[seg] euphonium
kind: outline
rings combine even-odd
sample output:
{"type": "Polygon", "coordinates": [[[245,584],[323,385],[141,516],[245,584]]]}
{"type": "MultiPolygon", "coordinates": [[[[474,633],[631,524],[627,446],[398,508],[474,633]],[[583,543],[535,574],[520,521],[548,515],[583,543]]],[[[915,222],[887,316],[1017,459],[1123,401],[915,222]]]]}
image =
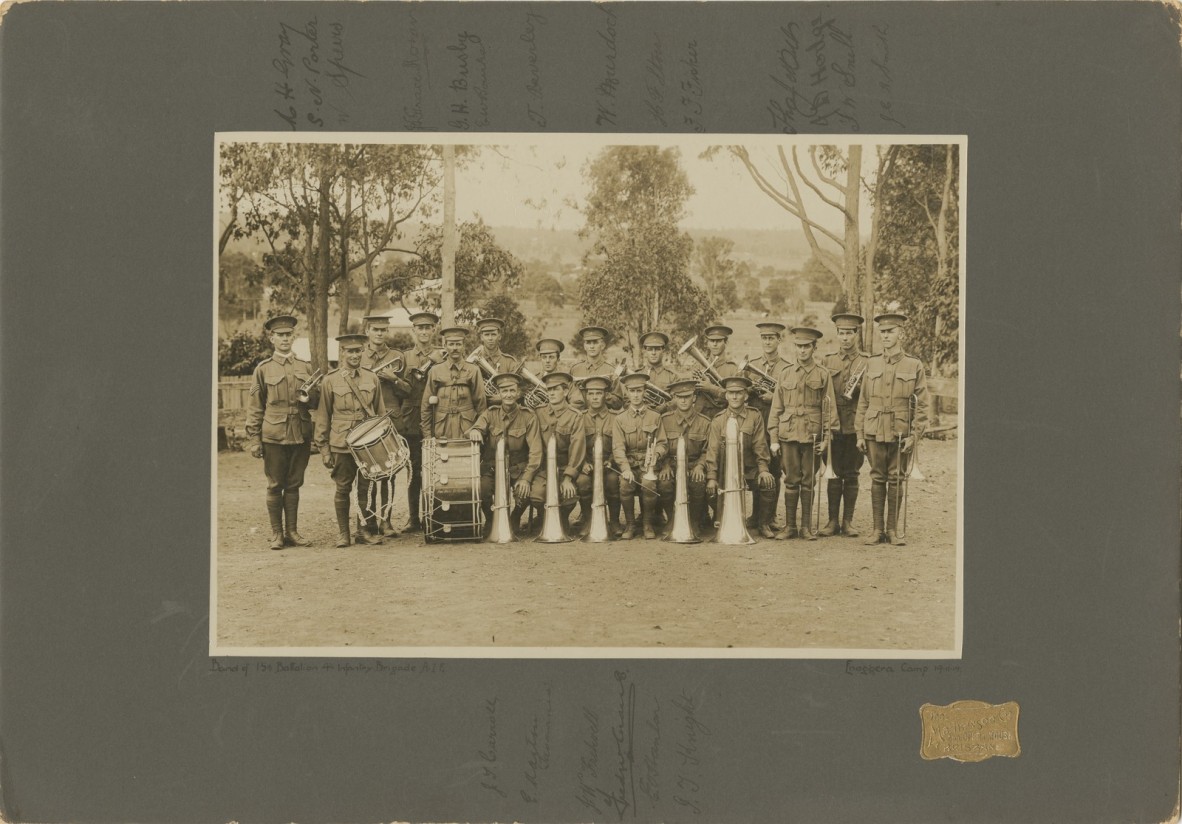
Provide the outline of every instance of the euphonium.
{"type": "Polygon", "coordinates": [[[508,466],[506,455],[506,442],[504,436],[497,439],[495,451],[494,474],[494,492],[490,530],[486,541],[490,543],[509,543],[516,539],[512,525],[510,513],[508,466]]]}
{"type": "Polygon", "coordinates": [[[316,369],[314,373],[305,381],[301,385],[298,389],[296,395],[298,402],[307,404],[310,400],[310,394],[320,383],[323,380],[324,374],[321,369],[316,369]]]}
{"type": "Polygon", "coordinates": [[[680,356],[687,353],[702,366],[703,374],[711,380],[716,385],[721,385],[721,376],[713,366],[712,362],[708,361],[705,356],[695,345],[697,336],[691,338],[679,349],[678,354],[680,356]]]}
{"type": "Polygon", "coordinates": [[[606,542],[613,539],[609,527],[605,494],[604,455],[604,445],[602,433],[597,433],[593,444],[592,453],[593,472],[592,477],[592,501],[587,532],[582,541],[587,542],[606,542]]]}
{"type": "Polygon", "coordinates": [[[517,372],[534,386],[523,397],[523,404],[533,411],[549,404],[549,393],[545,383],[522,364],[517,372]]]}
{"type": "Polygon", "coordinates": [[[778,386],[777,381],[764,371],[751,364],[751,359],[745,357],[739,365],[738,369],[740,373],[746,371],[750,372],[756,376],[755,387],[764,392],[769,393],[774,393],[778,386]]]}
{"type": "Polygon", "coordinates": [[[552,433],[548,438],[546,450],[546,494],[543,524],[539,536],[535,539],[537,542],[552,543],[568,542],[573,540],[567,533],[561,517],[557,460],[557,446],[556,435],[552,433]]]}
{"type": "Polygon", "coordinates": [[[648,380],[644,386],[644,390],[643,403],[649,408],[655,411],[659,411],[672,400],[672,395],[665,390],[648,380]]]}
{"type": "Polygon", "coordinates": [[[723,485],[718,491],[719,524],[715,541],[722,544],[739,545],[755,543],[745,525],[744,499],[746,487],[742,466],[742,445],[737,418],[727,414],[725,434],[725,455],[723,485]]]}
{"type": "Polygon", "coordinates": [[[671,527],[665,540],[678,543],[700,543],[701,539],[695,529],[688,505],[688,476],[685,436],[678,436],[676,451],[675,495],[674,512],[671,527]]]}
{"type": "Polygon", "coordinates": [[[485,393],[486,397],[493,398],[499,397],[498,391],[491,381],[491,378],[496,374],[494,368],[483,355],[483,347],[478,345],[465,359],[467,363],[477,365],[483,373],[485,381],[485,393]]]}
{"type": "Polygon", "coordinates": [[[846,383],[842,393],[842,397],[847,400],[852,400],[855,391],[868,366],[868,361],[863,359],[861,366],[856,372],[852,372],[846,383]]]}

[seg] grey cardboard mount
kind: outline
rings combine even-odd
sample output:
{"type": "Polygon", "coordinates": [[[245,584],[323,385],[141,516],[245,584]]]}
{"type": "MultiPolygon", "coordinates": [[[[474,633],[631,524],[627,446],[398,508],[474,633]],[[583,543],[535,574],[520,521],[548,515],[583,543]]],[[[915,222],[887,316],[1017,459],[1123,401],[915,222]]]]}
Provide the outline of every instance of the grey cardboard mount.
{"type": "Polygon", "coordinates": [[[559,3],[60,3],[10,4],[0,24],[0,434],[0,806],[8,822],[724,821],[1163,821],[1177,815],[1179,764],[1179,532],[1180,58],[1177,8],[1157,3],[559,3]],[[968,135],[963,658],[921,672],[876,672],[837,660],[386,660],[398,673],[367,677],[360,661],[307,659],[266,678],[251,659],[208,659],[213,147],[217,131],[451,131],[452,48],[475,36],[486,50],[489,91],[474,122],[484,131],[897,133],[968,135]],[[919,706],[962,699],[1020,703],[1021,756],[970,764],[920,759],[919,706]],[[659,40],[671,74],[692,43],[700,71],[700,116],[673,106],[663,126],[645,103],[646,63],[659,40]],[[339,77],[318,107],[305,86],[283,95],[284,38],[294,51],[310,30],[339,77]],[[852,42],[847,63],[820,68],[851,79],[848,101],[805,96],[818,55],[807,47],[815,27],[831,26],[852,42]],[[660,756],[618,744],[634,732],[658,698],[663,714],[660,756]],[[594,747],[612,756],[589,766],[583,756],[594,747]]]}

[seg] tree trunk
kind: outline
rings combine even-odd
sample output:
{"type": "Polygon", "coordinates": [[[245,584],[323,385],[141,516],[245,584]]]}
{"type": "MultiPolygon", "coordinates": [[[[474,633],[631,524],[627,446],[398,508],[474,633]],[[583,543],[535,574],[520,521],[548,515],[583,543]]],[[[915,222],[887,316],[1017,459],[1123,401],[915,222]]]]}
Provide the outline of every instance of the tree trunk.
{"type": "Polygon", "coordinates": [[[455,147],[449,144],[443,146],[444,181],[443,228],[441,256],[442,282],[441,307],[442,323],[444,328],[454,325],[455,305],[455,256],[457,247],[455,220],[455,147]]]}
{"type": "Polygon", "coordinates": [[[848,303],[852,303],[857,289],[857,277],[861,254],[859,223],[860,194],[862,159],[862,145],[851,145],[848,150],[847,179],[845,195],[843,278],[842,289],[848,303]]]}
{"type": "Polygon", "coordinates": [[[348,253],[352,192],[351,180],[347,172],[344,177],[346,197],[341,229],[341,255],[338,294],[338,301],[340,313],[338,335],[348,334],[348,328],[350,309],[350,274],[348,264],[348,253]]]}
{"type": "Polygon", "coordinates": [[[309,297],[310,308],[309,313],[314,340],[310,341],[314,368],[328,369],[327,329],[328,323],[328,293],[331,277],[330,193],[331,185],[330,161],[327,155],[328,147],[322,147],[319,156],[319,202],[317,226],[317,258],[315,267],[311,271],[316,285],[309,297]]]}

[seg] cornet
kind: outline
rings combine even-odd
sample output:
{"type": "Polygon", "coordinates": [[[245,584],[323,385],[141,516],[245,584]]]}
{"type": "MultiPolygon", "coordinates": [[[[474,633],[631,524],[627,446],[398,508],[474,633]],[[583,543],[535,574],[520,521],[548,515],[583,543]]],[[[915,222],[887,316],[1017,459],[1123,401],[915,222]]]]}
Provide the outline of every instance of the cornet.
{"type": "Polygon", "coordinates": [[[296,396],[298,402],[307,404],[310,400],[310,395],[320,383],[323,380],[324,374],[321,369],[316,369],[314,373],[297,389],[296,396]]]}
{"type": "Polygon", "coordinates": [[[847,381],[842,393],[842,397],[847,400],[852,400],[855,391],[868,366],[868,361],[864,359],[860,368],[855,372],[851,374],[847,381]]]}
{"type": "Polygon", "coordinates": [[[608,517],[604,482],[604,445],[602,433],[597,433],[592,448],[593,473],[592,478],[592,500],[587,532],[583,539],[586,543],[605,542],[612,540],[608,517]]]}
{"type": "Polygon", "coordinates": [[[670,529],[664,540],[677,543],[697,543],[701,542],[693,523],[693,519],[689,513],[687,456],[685,436],[678,436],[676,452],[675,496],[674,511],[670,529]]]}
{"type": "Polygon", "coordinates": [[[496,442],[494,470],[494,493],[490,531],[486,541],[490,543],[509,543],[516,539],[510,514],[508,466],[506,456],[506,442],[503,435],[496,442]]]}
{"type": "Polygon", "coordinates": [[[723,487],[718,490],[719,523],[715,542],[730,545],[742,545],[755,543],[755,539],[749,534],[745,522],[744,504],[746,488],[742,464],[743,460],[742,440],[737,420],[728,414],[725,432],[725,454],[723,487]]]}
{"type": "Polygon", "coordinates": [[[704,374],[713,383],[718,386],[721,386],[721,376],[713,366],[713,362],[707,360],[705,356],[695,345],[697,339],[696,336],[686,341],[678,351],[678,356],[688,354],[701,365],[704,374]]]}
{"type": "Polygon", "coordinates": [[[748,371],[756,376],[755,388],[764,393],[774,393],[778,385],[777,381],[764,371],[752,365],[751,359],[745,357],[739,365],[739,372],[748,371]]]}
{"type": "Polygon", "coordinates": [[[649,482],[649,488],[655,490],[655,483],[658,479],[655,469],[656,461],[656,431],[649,437],[644,460],[644,471],[642,476],[642,480],[649,482]]]}
{"type": "Polygon", "coordinates": [[[562,520],[557,463],[557,446],[556,435],[552,433],[548,438],[546,450],[546,496],[542,529],[535,541],[545,543],[559,543],[573,540],[568,533],[562,520]]]}

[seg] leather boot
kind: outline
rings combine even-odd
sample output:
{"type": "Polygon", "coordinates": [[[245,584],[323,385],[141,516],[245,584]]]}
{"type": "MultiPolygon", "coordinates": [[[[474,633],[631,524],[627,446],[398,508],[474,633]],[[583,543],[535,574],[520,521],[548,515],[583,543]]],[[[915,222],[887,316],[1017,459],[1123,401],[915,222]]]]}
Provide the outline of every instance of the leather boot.
{"type": "Polygon", "coordinates": [[[311,541],[303,538],[298,531],[299,490],[289,490],[284,493],[283,502],[285,517],[285,542],[294,546],[311,546],[311,541]]]}
{"type": "Polygon", "coordinates": [[[271,530],[271,541],[269,547],[273,550],[281,550],[284,546],[283,523],[283,510],[284,504],[282,493],[267,492],[266,503],[271,530]]]}
{"type": "Polygon", "coordinates": [[[338,495],[334,499],[334,506],[339,534],[338,540],[336,544],[337,548],[347,547],[351,544],[350,533],[350,525],[349,502],[348,497],[342,497],[338,495]]]}
{"type": "Polygon", "coordinates": [[[752,509],[751,514],[746,520],[745,525],[748,530],[756,530],[762,522],[762,502],[757,490],[752,496],[752,509]]]}
{"type": "Polygon", "coordinates": [[[774,505],[776,498],[774,491],[766,492],[762,490],[757,490],[754,497],[762,503],[760,510],[760,520],[757,527],[759,535],[766,539],[773,539],[777,536],[772,524],[774,519],[775,509],[774,505]]]}
{"type": "Polygon", "coordinates": [[[620,535],[620,540],[628,540],[634,538],[634,514],[633,497],[621,495],[621,507],[623,512],[625,527],[623,531],[620,535]]]}
{"type": "Polygon", "coordinates": [[[408,492],[408,502],[409,518],[408,529],[412,531],[421,531],[423,527],[420,515],[420,500],[418,490],[411,488],[408,492]]]}
{"type": "Polygon", "coordinates": [[[382,539],[377,533],[377,525],[376,518],[372,516],[365,518],[359,515],[357,521],[357,528],[354,535],[354,543],[361,545],[378,545],[382,543],[382,539]]]}
{"type": "Polygon", "coordinates": [[[590,518],[592,497],[589,495],[585,496],[579,496],[578,500],[580,513],[579,519],[571,524],[571,528],[581,537],[588,533],[591,521],[590,518]]]}
{"type": "Polygon", "coordinates": [[[785,508],[785,527],[774,536],[780,540],[797,538],[799,534],[796,521],[797,505],[800,493],[799,487],[786,486],[784,494],[785,508]]]}
{"type": "Polygon", "coordinates": [[[906,540],[897,536],[897,523],[901,489],[900,483],[886,484],[887,501],[886,506],[887,510],[886,529],[886,543],[896,546],[906,546],[906,540]]]}
{"type": "Polygon", "coordinates": [[[844,504],[841,532],[847,537],[858,537],[861,533],[852,526],[852,519],[858,496],[859,487],[857,479],[848,479],[844,481],[842,492],[844,504]]]}
{"type": "Polygon", "coordinates": [[[801,517],[800,536],[805,539],[812,541],[817,539],[817,535],[812,531],[812,514],[813,494],[809,491],[807,491],[802,488],[800,492],[801,517]]]}
{"type": "Polygon", "coordinates": [[[827,524],[817,533],[821,537],[829,537],[837,534],[839,530],[838,523],[839,513],[842,497],[842,479],[829,479],[827,486],[828,516],[827,524]]]}
{"type": "Polygon", "coordinates": [[[872,485],[872,507],[873,531],[864,542],[865,545],[877,545],[885,538],[884,515],[884,510],[886,498],[886,484],[875,481],[872,485]]]}
{"type": "Polygon", "coordinates": [[[574,507],[573,503],[561,504],[559,509],[560,521],[562,525],[564,534],[571,536],[573,535],[570,519],[570,516],[574,507]]]}
{"type": "Polygon", "coordinates": [[[642,492],[641,501],[641,508],[643,520],[643,534],[645,539],[656,539],[656,514],[658,503],[658,497],[652,492],[642,492]]]}
{"type": "MultiPolygon", "coordinates": [[[[518,503],[513,506],[510,511],[510,522],[513,532],[520,537],[527,537],[533,526],[532,521],[524,526],[522,525],[521,520],[522,516],[529,507],[528,501],[524,503],[518,503]]],[[[491,526],[491,508],[487,523],[491,526]]]]}

